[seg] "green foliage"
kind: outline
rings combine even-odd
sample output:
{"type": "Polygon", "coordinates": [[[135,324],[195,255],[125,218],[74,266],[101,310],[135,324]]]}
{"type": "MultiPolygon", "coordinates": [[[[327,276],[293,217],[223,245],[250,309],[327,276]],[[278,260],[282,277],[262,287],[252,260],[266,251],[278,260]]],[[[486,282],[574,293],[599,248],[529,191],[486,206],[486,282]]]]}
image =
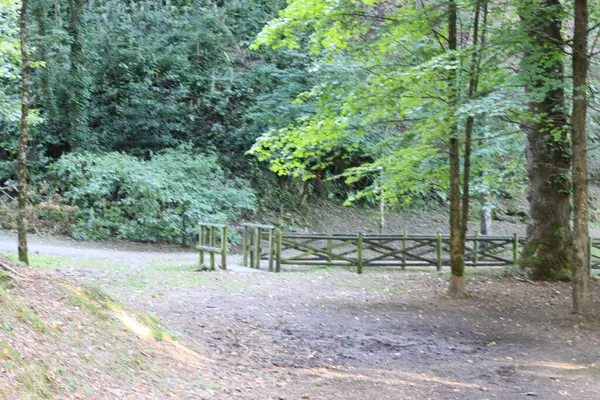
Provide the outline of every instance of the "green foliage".
{"type": "MultiPolygon", "coordinates": [[[[315,171],[331,166],[338,158],[362,154],[361,164],[338,174],[350,184],[366,180],[372,185],[351,196],[349,201],[367,197],[383,197],[388,201],[410,202],[414,196],[445,192],[448,187],[447,144],[454,118],[462,128],[467,117],[476,117],[474,175],[480,187],[494,185],[497,193],[513,189],[514,182],[522,183],[525,171],[512,165],[523,162],[522,152],[514,152],[514,145],[523,143],[516,126],[506,117],[521,118],[527,98],[515,89],[515,76],[505,72],[514,66],[515,45],[506,45],[507,37],[518,37],[518,30],[506,22],[506,7],[490,6],[487,42],[479,78],[479,93],[470,99],[466,95],[474,48],[464,43],[456,52],[447,51],[444,9],[439,3],[416,3],[395,7],[376,1],[330,1],[294,0],[257,37],[254,45],[310,51],[315,59],[314,70],[320,70],[321,79],[309,90],[297,97],[296,103],[312,105],[314,111],[301,116],[288,126],[266,132],[257,141],[250,153],[267,162],[275,173],[309,179],[316,176],[315,171]],[[449,105],[449,92],[455,83],[459,88],[458,111],[449,105]],[[450,82],[448,71],[455,71],[456,81],[450,82]],[[507,135],[510,140],[493,140],[507,135]],[[500,153],[506,158],[500,164],[500,153]]],[[[463,26],[471,26],[470,2],[464,2],[459,17],[463,26]]]]}
{"type": "Polygon", "coordinates": [[[20,59],[18,35],[18,13],[17,2],[14,0],[0,0],[0,107],[0,126],[9,121],[17,121],[20,115],[18,91],[15,90],[19,79],[19,67],[20,59]]]}
{"type": "Polygon", "coordinates": [[[188,145],[155,154],[149,161],[119,153],[96,154],[87,152],[68,154],[52,165],[50,179],[54,186],[71,204],[79,207],[79,223],[76,228],[75,236],[84,239],[105,239],[114,238],[144,241],[181,242],[182,234],[191,237],[195,234],[198,222],[224,222],[238,218],[244,212],[252,211],[255,207],[255,196],[246,181],[227,177],[213,155],[195,153],[188,145]]]}

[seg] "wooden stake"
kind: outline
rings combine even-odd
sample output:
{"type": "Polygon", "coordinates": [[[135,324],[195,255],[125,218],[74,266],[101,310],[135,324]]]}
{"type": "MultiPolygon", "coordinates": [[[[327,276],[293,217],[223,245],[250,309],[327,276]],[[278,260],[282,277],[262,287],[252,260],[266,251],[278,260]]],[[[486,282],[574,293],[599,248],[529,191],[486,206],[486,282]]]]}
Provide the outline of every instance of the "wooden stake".
{"type": "MultiPolygon", "coordinates": [[[[199,231],[199,245],[202,246],[206,245],[205,240],[205,227],[201,224],[199,231]]],[[[204,252],[203,250],[199,250],[199,254],[200,268],[204,267],[204,252]]]]}
{"type": "Polygon", "coordinates": [[[254,232],[254,236],[255,263],[254,267],[259,270],[261,266],[261,235],[262,231],[261,228],[257,227],[254,232]]]}
{"type": "Polygon", "coordinates": [[[269,272],[273,272],[274,260],[274,242],[273,229],[269,229],[268,232],[268,264],[269,272]]]}
{"type": "Polygon", "coordinates": [[[221,267],[223,270],[227,270],[227,247],[228,243],[227,236],[227,226],[223,225],[221,232],[221,244],[222,248],[221,253],[221,267]]]}
{"type": "MultiPolygon", "coordinates": [[[[216,247],[216,228],[214,227],[210,227],[210,244],[208,244],[212,247],[216,247]]],[[[210,269],[213,270],[215,269],[215,254],[212,250],[209,254],[210,254],[210,269]]]]}
{"type": "Polygon", "coordinates": [[[404,230],[403,234],[402,245],[402,270],[405,270],[406,268],[407,257],[406,252],[407,242],[407,238],[408,234],[407,230],[404,230]]]}
{"type": "Polygon", "coordinates": [[[437,272],[441,271],[442,267],[442,245],[443,245],[441,232],[440,234],[438,231],[437,238],[436,254],[437,272]]]}
{"type": "Polygon", "coordinates": [[[513,265],[516,266],[518,265],[519,244],[518,234],[515,233],[513,236],[513,265]]]}
{"type": "Polygon", "coordinates": [[[283,232],[280,230],[278,230],[277,239],[276,267],[275,272],[278,273],[281,271],[282,252],[283,232]]]}
{"type": "Polygon", "coordinates": [[[473,251],[474,252],[473,257],[473,266],[476,267],[477,267],[479,255],[478,253],[479,251],[479,232],[476,232],[476,236],[474,240],[473,251]]]}
{"type": "Polygon", "coordinates": [[[248,227],[244,225],[243,234],[243,261],[243,266],[248,266],[248,227]]]}
{"type": "Polygon", "coordinates": [[[363,262],[363,234],[359,232],[357,235],[357,272],[358,274],[362,274],[363,262]]]}

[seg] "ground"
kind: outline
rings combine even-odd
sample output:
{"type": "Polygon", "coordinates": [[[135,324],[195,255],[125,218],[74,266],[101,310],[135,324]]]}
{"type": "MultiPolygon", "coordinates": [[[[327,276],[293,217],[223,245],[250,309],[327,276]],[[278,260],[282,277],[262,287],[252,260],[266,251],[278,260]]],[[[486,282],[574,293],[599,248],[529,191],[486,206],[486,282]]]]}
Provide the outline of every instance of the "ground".
{"type": "MultiPolygon", "coordinates": [[[[261,272],[195,272],[196,254],[174,248],[133,245],[80,244],[76,242],[33,237],[31,244],[33,266],[67,282],[98,285],[126,306],[154,314],[177,333],[179,346],[207,362],[194,362],[184,359],[167,377],[184,388],[168,398],[205,399],[516,399],[532,397],[543,399],[600,399],[600,352],[600,330],[598,325],[581,322],[569,315],[570,289],[569,284],[533,284],[503,277],[503,270],[483,269],[469,272],[467,286],[473,297],[466,300],[451,300],[444,297],[447,285],[447,273],[439,274],[434,270],[399,272],[369,269],[361,276],[341,269],[318,269],[306,271],[286,271],[280,274],[261,272]]],[[[150,379],[146,378],[145,385],[136,388],[135,398],[157,398],[150,379]]],[[[1,235],[0,250],[14,253],[15,240],[13,235],[1,235]]],[[[123,398],[106,393],[88,398],[123,398]]],[[[600,292],[600,285],[595,280],[593,287],[596,297],[600,292]]],[[[58,397],[75,398],[70,392],[58,397]]]]}

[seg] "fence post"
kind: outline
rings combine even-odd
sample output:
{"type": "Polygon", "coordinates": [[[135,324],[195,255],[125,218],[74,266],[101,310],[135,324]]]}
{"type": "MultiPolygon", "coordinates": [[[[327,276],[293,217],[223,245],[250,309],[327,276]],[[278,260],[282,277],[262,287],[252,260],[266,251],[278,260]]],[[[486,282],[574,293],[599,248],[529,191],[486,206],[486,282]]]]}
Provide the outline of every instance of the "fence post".
{"type": "Polygon", "coordinates": [[[277,235],[276,256],[276,261],[275,272],[278,273],[281,271],[282,244],[283,240],[283,232],[280,230],[278,230],[277,235]]]}
{"type": "Polygon", "coordinates": [[[518,234],[515,233],[513,236],[513,265],[516,266],[518,265],[519,244],[518,234]]]}
{"type": "Polygon", "coordinates": [[[362,274],[363,262],[363,235],[360,231],[357,235],[357,272],[358,274],[362,274]]]}
{"type": "Polygon", "coordinates": [[[255,268],[255,229],[248,228],[249,237],[249,241],[248,239],[249,245],[248,249],[249,253],[249,267],[251,268],[255,268]]]}
{"type": "Polygon", "coordinates": [[[255,259],[256,257],[255,264],[255,268],[260,270],[261,266],[261,251],[262,232],[261,228],[256,227],[255,232],[255,259]]]}
{"type": "Polygon", "coordinates": [[[274,241],[273,230],[271,227],[268,232],[268,264],[269,272],[273,272],[274,252],[274,241]]]}
{"type": "Polygon", "coordinates": [[[436,267],[438,272],[441,271],[442,267],[442,236],[440,232],[438,232],[437,235],[436,256],[436,267]]]}
{"type": "MultiPolygon", "coordinates": [[[[216,245],[216,228],[212,226],[210,228],[210,247],[215,247],[216,245]]],[[[210,269],[213,270],[215,269],[215,253],[212,251],[210,251],[210,269]]]]}
{"type": "Polygon", "coordinates": [[[476,232],[473,248],[474,253],[473,258],[473,266],[476,267],[477,267],[479,255],[478,253],[479,249],[479,239],[480,233],[478,232],[476,232]]]}
{"type": "Polygon", "coordinates": [[[407,230],[404,230],[403,232],[402,247],[402,270],[404,270],[406,269],[406,265],[407,259],[406,252],[407,242],[406,244],[408,234],[407,230]]]}
{"type": "MultiPolygon", "coordinates": [[[[200,225],[199,232],[199,245],[204,247],[205,243],[205,227],[202,225],[200,225]]],[[[204,252],[201,248],[199,251],[199,255],[200,267],[202,268],[204,265],[204,252]]]]}
{"type": "Polygon", "coordinates": [[[332,254],[333,251],[332,246],[332,239],[330,238],[331,239],[327,239],[327,262],[330,263],[332,262],[333,255],[332,254]]]}
{"type": "Polygon", "coordinates": [[[248,266],[248,228],[245,224],[243,230],[243,244],[242,242],[243,249],[242,247],[243,253],[243,266],[248,266]]]}
{"type": "Polygon", "coordinates": [[[593,257],[592,252],[594,248],[593,243],[593,239],[590,235],[589,239],[588,248],[588,274],[591,276],[593,261],[592,263],[593,257]]]}
{"type": "Polygon", "coordinates": [[[228,243],[227,236],[227,226],[225,225],[224,224],[221,230],[221,244],[222,248],[221,253],[221,267],[223,270],[227,270],[227,247],[228,243]]]}

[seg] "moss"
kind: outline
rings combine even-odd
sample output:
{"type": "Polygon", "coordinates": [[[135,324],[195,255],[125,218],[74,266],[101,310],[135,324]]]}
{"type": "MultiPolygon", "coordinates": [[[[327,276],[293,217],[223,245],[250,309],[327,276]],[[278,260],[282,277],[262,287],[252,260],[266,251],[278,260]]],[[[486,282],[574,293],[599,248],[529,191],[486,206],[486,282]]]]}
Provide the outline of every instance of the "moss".
{"type": "Polygon", "coordinates": [[[22,384],[25,390],[30,394],[32,398],[49,399],[54,397],[53,392],[57,387],[57,383],[52,373],[50,368],[35,361],[29,361],[25,367],[24,371],[17,377],[17,381],[22,384]]]}
{"type": "Polygon", "coordinates": [[[568,233],[562,228],[556,228],[546,232],[543,236],[535,239],[525,244],[520,262],[520,266],[529,272],[532,279],[540,281],[571,281],[570,264],[571,261],[569,251],[568,233]]]}
{"type": "Polygon", "coordinates": [[[99,288],[91,286],[84,286],[77,288],[66,286],[66,288],[70,291],[71,295],[69,298],[71,304],[86,310],[92,314],[104,319],[108,319],[112,305],[114,304],[114,300],[105,292],[99,288]]]}
{"type": "MultiPolygon", "coordinates": [[[[17,302],[13,299],[8,298],[6,292],[0,290],[0,302],[2,302],[3,308],[7,313],[13,316],[18,321],[29,324],[31,326],[40,333],[50,334],[52,332],[47,325],[31,310],[25,306],[17,302]]],[[[9,321],[3,321],[3,326],[7,325],[12,326],[9,321]]]]}
{"type": "Polygon", "coordinates": [[[4,271],[2,270],[0,270],[0,287],[7,288],[12,286],[13,282],[13,278],[4,271]]]}

